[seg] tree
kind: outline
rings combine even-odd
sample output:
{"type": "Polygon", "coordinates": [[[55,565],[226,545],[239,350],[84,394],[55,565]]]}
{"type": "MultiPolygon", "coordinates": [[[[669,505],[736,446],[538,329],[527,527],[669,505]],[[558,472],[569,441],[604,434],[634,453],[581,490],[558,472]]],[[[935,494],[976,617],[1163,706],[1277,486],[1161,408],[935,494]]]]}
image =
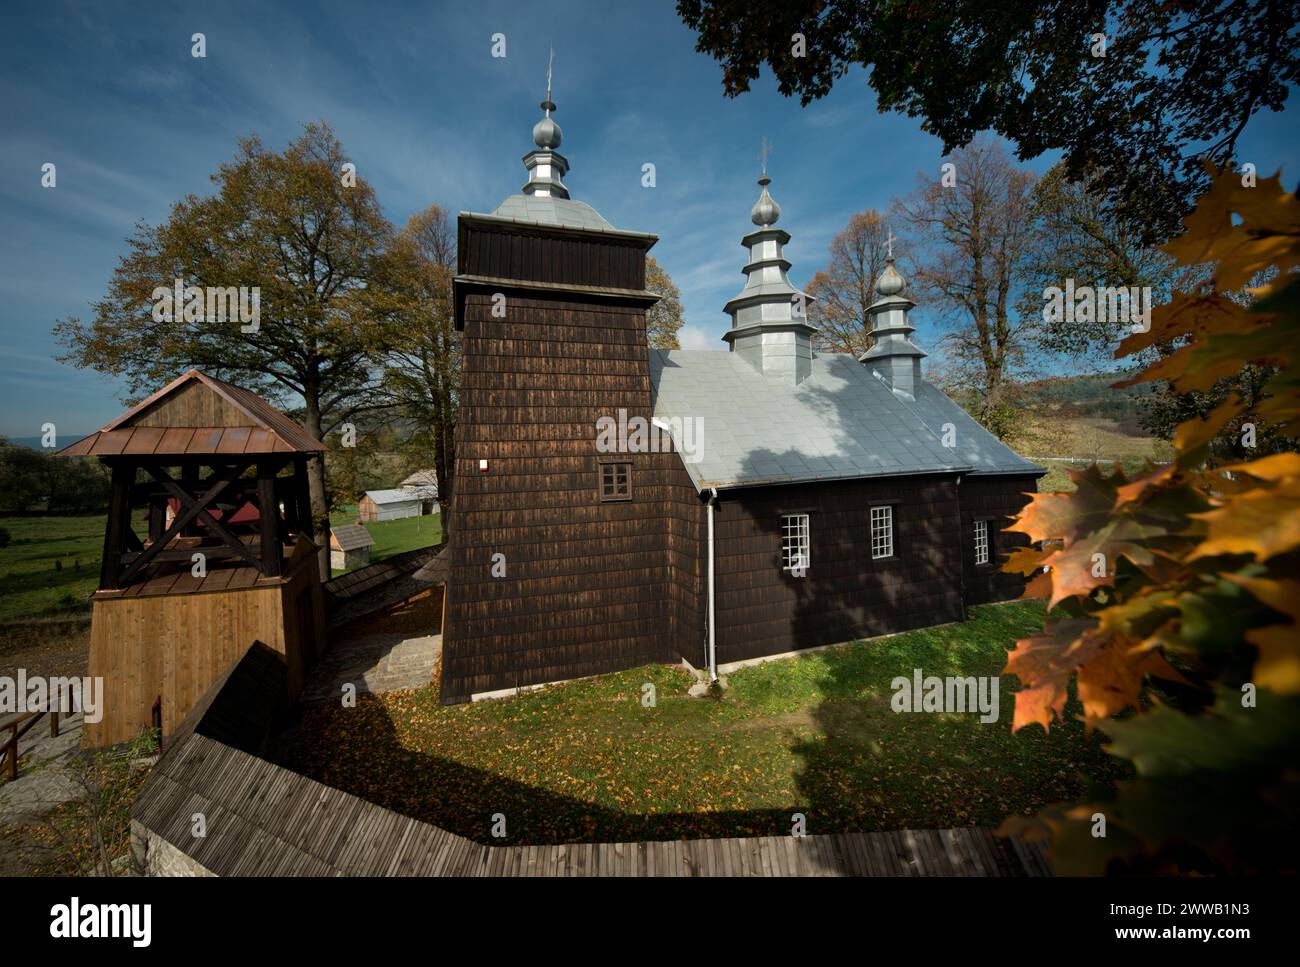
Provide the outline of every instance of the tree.
{"type": "MultiPolygon", "coordinates": [[[[452,280],[456,270],[456,231],[445,210],[436,204],[410,217],[385,254],[377,283],[361,303],[369,324],[381,330],[375,341],[385,345],[384,368],[385,391],[391,403],[415,426],[411,446],[432,456],[442,506],[449,508],[454,485],[455,447],[461,364],[461,339],[455,328],[452,280]]],[[[444,533],[450,516],[444,514],[444,533]]]]}
{"type": "Polygon", "coordinates": [[[922,4],[903,0],[677,0],[678,15],[698,34],[697,49],[722,63],[724,91],[731,97],[747,90],[766,62],[782,94],[808,102],[825,96],[852,65],[864,66],[880,109],[923,118],[922,128],[943,140],[945,154],[970,142],[977,132],[992,131],[1014,143],[1021,160],[1060,150],[1072,180],[1095,172],[1090,184],[1146,242],[1162,241],[1178,231],[1178,220],[1206,184],[1200,160],[1228,167],[1237,161],[1237,144],[1250,119],[1262,109],[1280,110],[1300,74],[1300,48],[1293,6],[1288,0],[1100,0],[998,3],[976,0],[922,4]]]}
{"type": "Polygon", "coordinates": [[[918,191],[897,204],[897,211],[915,234],[913,283],[948,330],[944,338],[957,369],[954,374],[977,403],[975,415],[993,432],[1005,431],[1003,415],[1014,389],[1012,370],[1026,359],[1038,319],[1017,314],[1012,300],[1021,283],[1033,232],[1029,214],[1033,175],[1016,167],[1002,149],[988,140],[979,140],[951,155],[958,177],[951,187],[920,174],[918,191]]]}
{"type": "MultiPolygon", "coordinates": [[[[371,280],[376,260],[392,235],[371,188],[361,177],[347,177],[345,149],[326,124],[308,124],[301,137],[279,154],[267,150],[256,136],[241,140],[234,161],[220,166],[213,178],[216,193],[205,197],[190,195],[175,204],[165,224],[138,226],[89,325],[71,317],[56,324],[56,333],[66,350],[61,360],[125,379],[132,394],[143,395],[190,366],[236,381],[277,401],[301,402],[301,422],[320,440],[356,415],[383,404],[377,397],[379,348],[372,341],[373,330],[359,324],[353,303],[371,280]],[[260,287],[260,320],[255,331],[222,313],[198,312],[198,318],[156,318],[155,288],[171,288],[178,278],[188,287],[260,287]]],[[[316,458],[308,476],[318,534],[328,526],[324,467],[316,458]]]]}
{"type": "Polygon", "coordinates": [[[851,215],[847,226],[835,236],[830,244],[830,259],[826,269],[818,271],[809,282],[807,292],[813,299],[808,306],[809,321],[820,329],[818,348],[829,352],[850,353],[858,357],[869,348],[870,321],[866,311],[876,299],[875,282],[886,266],[888,230],[883,216],[873,208],[851,215]]]}
{"type": "Polygon", "coordinates": [[[647,316],[647,337],[651,348],[668,349],[680,349],[678,333],[684,322],[683,311],[679,290],[669,275],[652,256],[646,255],[646,289],[661,296],[661,300],[649,309],[647,316]]]}
{"type": "MultiPolygon", "coordinates": [[[[1294,871],[1300,860],[1293,824],[1300,797],[1297,781],[1300,711],[1300,453],[1284,452],[1221,463],[1210,442],[1252,404],[1231,393],[1222,404],[1177,426],[1174,462],[1127,478],[1121,469],[1109,475],[1095,466],[1073,473],[1075,494],[1034,494],[1011,528],[1036,543],[1011,553],[1003,569],[1032,577],[1025,595],[1048,597],[1051,610],[1043,633],[1018,642],[1003,672],[1020,678],[1013,728],[1056,728],[1074,692],[1086,723],[1110,737],[1108,752],[1132,762],[1136,773],[1107,796],[1050,807],[1037,817],[1008,819],[1004,830],[1051,836],[1053,863],[1062,873],[1102,873],[1119,863],[1127,870],[1230,874],[1294,871]],[[1095,835],[1100,816],[1106,836],[1095,835]]],[[[1273,177],[1244,188],[1238,173],[1219,172],[1166,253],[1184,267],[1213,263],[1213,291],[1178,294],[1154,311],[1150,331],[1130,334],[1119,349],[1126,356],[1163,344],[1175,347],[1128,382],[1166,381],[1178,395],[1204,392],[1245,365],[1268,368],[1255,409],[1258,420],[1291,437],[1300,432],[1300,273],[1300,201],[1273,177]],[[1268,279],[1250,305],[1232,296],[1260,275],[1268,279]]]]}
{"type": "MultiPolygon", "coordinates": [[[[1203,282],[1205,274],[1180,269],[1172,259],[1158,249],[1144,245],[1139,237],[1122,221],[1114,217],[1085,183],[1071,180],[1064,166],[1057,164],[1035,184],[1031,198],[1030,217],[1035,230],[1025,264],[1022,315],[1031,316],[1043,311],[1045,289],[1053,286],[1064,289],[1069,279],[1078,287],[1151,287],[1153,301],[1167,301],[1177,287],[1184,289],[1203,282]]],[[[1090,360],[1106,367],[1113,366],[1113,349],[1131,329],[1128,320],[1100,312],[1089,316],[1058,320],[1042,328],[1038,342],[1040,349],[1070,357],[1076,364],[1090,360]]]]}

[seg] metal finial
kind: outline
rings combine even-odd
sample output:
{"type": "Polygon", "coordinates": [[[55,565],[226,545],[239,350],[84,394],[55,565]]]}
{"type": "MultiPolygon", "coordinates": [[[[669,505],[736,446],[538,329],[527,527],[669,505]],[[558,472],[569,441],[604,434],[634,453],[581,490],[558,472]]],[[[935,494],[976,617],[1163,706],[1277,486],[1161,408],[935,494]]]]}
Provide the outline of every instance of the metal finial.
{"type": "Polygon", "coordinates": [[[762,139],[759,157],[762,177],[766,177],[766,162],[770,153],[771,147],[770,143],[766,137],[762,139]]]}
{"type": "Polygon", "coordinates": [[[547,73],[547,91],[546,98],[540,105],[544,112],[543,118],[539,120],[533,129],[533,136],[534,142],[539,148],[551,150],[559,148],[562,138],[562,133],[559,127],[551,117],[551,112],[557,108],[552,99],[552,75],[554,56],[554,51],[551,47],[547,73]]]}
{"type": "Polygon", "coordinates": [[[894,238],[892,234],[892,229],[887,228],[887,248],[888,258],[892,260],[893,258],[892,243],[894,238]]]}
{"type": "Polygon", "coordinates": [[[554,50],[551,46],[548,60],[546,104],[550,106],[545,107],[546,115],[549,116],[549,112],[553,108],[552,89],[552,72],[554,57],[554,50]]]}

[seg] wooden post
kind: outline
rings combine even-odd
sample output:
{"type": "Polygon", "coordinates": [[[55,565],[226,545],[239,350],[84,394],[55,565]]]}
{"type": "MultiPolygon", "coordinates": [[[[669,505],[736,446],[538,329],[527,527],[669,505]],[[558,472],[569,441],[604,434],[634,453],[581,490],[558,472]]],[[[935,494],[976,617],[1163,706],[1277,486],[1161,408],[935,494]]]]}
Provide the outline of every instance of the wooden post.
{"type": "Polygon", "coordinates": [[[148,536],[151,543],[157,543],[164,533],[166,526],[166,513],[167,503],[165,498],[154,498],[149,502],[148,521],[148,536]]]}
{"type": "Polygon", "coordinates": [[[101,565],[100,588],[113,590],[118,588],[122,554],[125,548],[127,530],[130,526],[130,490],[135,474],[135,464],[118,460],[111,463],[112,482],[101,565]]]}
{"type": "Polygon", "coordinates": [[[275,494],[275,466],[268,461],[259,461],[257,469],[259,516],[262,571],[265,577],[278,577],[282,572],[282,552],[280,540],[279,509],[275,494]]]}
{"type": "Polygon", "coordinates": [[[301,458],[294,461],[294,498],[297,502],[299,519],[301,523],[301,533],[314,543],[315,539],[314,524],[310,499],[310,488],[307,472],[307,461],[301,458]]]}

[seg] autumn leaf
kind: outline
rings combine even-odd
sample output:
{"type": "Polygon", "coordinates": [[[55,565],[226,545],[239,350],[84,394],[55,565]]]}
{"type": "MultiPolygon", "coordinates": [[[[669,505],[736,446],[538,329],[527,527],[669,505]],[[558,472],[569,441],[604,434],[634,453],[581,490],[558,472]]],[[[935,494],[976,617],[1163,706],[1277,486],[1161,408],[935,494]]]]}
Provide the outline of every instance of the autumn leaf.
{"type": "Polygon", "coordinates": [[[1258,560],[1266,560],[1276,555],[1300,548],[1300,478],[1288,478],[1273,488],[1255,490],[1235,496],[1217,509],[1194,515],[1208,525],[1208,535],[1189,556],[1189,561],[1224,554],[1250,554],[1258,560]]]}
{"type": "Polygon", "coordinates": [[[1257,647],[1259,654],[1254,670],[1253,679],[1256,685],[1284,694],[1300,694],[1300,580],[1290,578],[1278,579],[1231,574],[1224,577],[1242,587],[1263,604],[1289,619],[1286,623],[1273,624],[1247,632],[1246,639],[1257,647]]]}

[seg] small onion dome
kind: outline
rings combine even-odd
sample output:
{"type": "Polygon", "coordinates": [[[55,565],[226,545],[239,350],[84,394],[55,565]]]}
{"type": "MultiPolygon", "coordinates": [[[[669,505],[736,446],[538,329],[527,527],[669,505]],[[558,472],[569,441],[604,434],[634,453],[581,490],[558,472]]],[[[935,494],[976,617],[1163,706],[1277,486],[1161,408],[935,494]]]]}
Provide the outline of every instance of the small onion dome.
{"type": "Polygon", "coordinates": [[[876,287],[877,292],[883,296],[893,296],[902,292],[905,287],[905,281],[894,267],[894,259],[891,255],[887,260],[886,267],[877,280],[876,287]]]}
{"type": "Polygon", "coordinates": [[[549,99],[540,103],[545,112],[544,116],[535,125],[532,132],[534,142],[539,148],[548,149],[556,149],[561,145],[562,133],[560,128],[550,116],[550,112],[556,110],[556,106],[549,99]]]}
{"type": "Polygon", "coordinates": [[[769,226],[777,222],[780,216],[780,209],[776,202],[771,198],[766,186],[772,181],[764,175],[758,182],[762,189],[761,195],[751,211],[751,220],[758,226],[769,226]]]}

